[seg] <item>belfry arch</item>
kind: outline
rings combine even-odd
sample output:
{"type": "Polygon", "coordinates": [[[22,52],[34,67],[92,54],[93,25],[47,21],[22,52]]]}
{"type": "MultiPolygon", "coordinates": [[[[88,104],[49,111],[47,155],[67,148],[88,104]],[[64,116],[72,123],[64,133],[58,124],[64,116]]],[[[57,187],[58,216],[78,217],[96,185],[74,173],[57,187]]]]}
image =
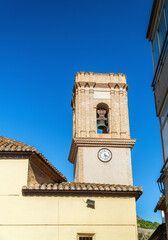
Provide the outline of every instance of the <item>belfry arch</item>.
{"type": "Polygon", "coordinates": [[[96,112],[97,128],[97,133],[109,133],[109,106],[106,104],[102,102],[98,104],[96,108],[96,112]]]}

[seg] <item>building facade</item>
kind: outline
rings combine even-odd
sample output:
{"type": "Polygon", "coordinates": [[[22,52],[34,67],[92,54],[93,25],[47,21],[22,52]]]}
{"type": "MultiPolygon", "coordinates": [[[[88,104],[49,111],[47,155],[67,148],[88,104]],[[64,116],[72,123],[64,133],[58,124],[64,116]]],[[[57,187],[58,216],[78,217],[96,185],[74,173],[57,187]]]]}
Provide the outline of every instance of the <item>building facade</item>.
{"type": "Polygon", "coordinates": [[[122,74],[98,74],[81,72],[76,74],[73,92],[72,106],[73,110],[73,138],[69,157],[69,161],[74,164],[74,182],[67,182],[67,179],[35,148],[17,141],[9,139],[4,137],[0,137],[0,204],[1,208],[0,221],[0,240],[19,240],[23,239],[40,240],[63,240],[67,239],[72,240],[109,240],[113,239],[118,240],[137,240],[137,232],[136,201],[142,193],[142,188],[133,186],[131,164],[131,150],[135,142],[130,138],[128,114],[126,77],[122,74]]]}
{"type": "Polygon", "coordinates": [[[163,210],[165,214],[166,223],[167,227],[167,233],[168,231],[168,218],[167,214],[168,210],[168,175],[167,171],[168,163],[168,53],[167,55],[168,49],[168,0],[154,0],[151,14],[147,33],[147,37],[151,43],[152,55],[153,60],[154,76],[152,84],[153,89],[154,93],[156,110],[156,114],[159,119],[161,139],[163,155],[163,166],[161,170],[161,175],[158,181],[160,189],[162,194],[165,194],[165,196],[163,203],[160,207],[156,207],[155,211],[158,210],[163,210]]]}

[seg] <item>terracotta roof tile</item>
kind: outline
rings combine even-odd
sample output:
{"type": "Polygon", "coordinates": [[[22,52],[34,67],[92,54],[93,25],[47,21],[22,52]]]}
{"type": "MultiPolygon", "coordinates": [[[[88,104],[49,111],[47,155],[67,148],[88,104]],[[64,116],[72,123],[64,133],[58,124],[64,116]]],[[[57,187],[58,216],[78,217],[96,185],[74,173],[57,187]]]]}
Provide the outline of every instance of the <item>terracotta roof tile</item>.
{"type": "Polygon", "coordinates": [[[159,200],[154,210],[154,212],[157,212],[157,210],[164,210],[165,206],[165,195],[162,195],[159,200]]]}
{"type": "Polygon", "coordinates": [[[67,181],[66,177],[60,172],[44,157],[36,148],[31,146],[15,140],[1,136],[0,137],[0,152],[31,152],[37,154],[42,160],[44,162],[55,172],[64,180],[62,181],[67,181]]]}
{"type": "Polygon", "coordinates": [[[109,192],[109,193],[116,192],[129,192],[136,193],[136,191],[139,195],[138,197],[143,193],[143,189],[141,187],[126,185],[105,184],[88,183],[70,182],[61,182],[63,183],[48,184],[36,185],[38,184],[33,185],[23,186],[22,190],[27,193],[29,192],[33,192],[33,191],[37,193],[36,189],[37,190],[41,191],[49,191],[57,193],[65,191],[64,192],[88,192],[106,193],[109,192]]]}

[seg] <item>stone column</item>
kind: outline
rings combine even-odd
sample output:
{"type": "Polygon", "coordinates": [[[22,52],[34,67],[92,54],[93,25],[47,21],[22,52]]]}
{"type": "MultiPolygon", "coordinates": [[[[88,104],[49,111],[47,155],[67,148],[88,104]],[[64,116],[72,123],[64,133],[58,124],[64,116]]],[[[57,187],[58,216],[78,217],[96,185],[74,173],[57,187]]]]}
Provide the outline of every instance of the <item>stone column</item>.
{"type": "Polygon", "coordinates": [[[75,109],[74,106],[72,111],[73,113],[73,139],[75,137],[76,133],[76,120],[75,113],[75,109]]]}
{"type": "Polygon", "coordinates": [[[81,97],[80,104],[80,117],[79,115],[81,124],[80,127],[80,136],[82,137],[86,137],[86,131],[85,127],[86,123],[85,106],[85,89],[83,85],[80,90],[81,97]]]}
{"type": "Polygon", "coordinates": [[[115,114],[116,116],[115,107],[115,92],[114,87],[112,84],[110,92],[111,98],[111,109],[109,111],[111,120],[110,118],[110,129],[111,137],[114,138],[115,138],[117,133],[116,130],[116,121],[115,114]]]}
{"type": "Polygon", "coordinates": [[[125,98],[124,94],[124,90],[122,85],[121,84],[120,93],[120,136],[121,138],[125,138],[126,136],[126,128],[125,113],[126,112],[125,109],[124,98],[125,98]]]}
{"type": "Polygon", "coordinates": [[[76,98],[75,105],[76,119],[76,137],[79,137],[80,135],[80,116],[79,118],[80,114],[80,103],[79,105],[80,101],[80,92],[79,85],[76,89],[76,98]]]}
{"type": "Polygon", "coordinates": [[[95,123],[96,115],[94,107],[94,84],[88,84],[90,85],[89,94],[89,137],[94,137],[94,136],[96,132],[95,126],[96,127],[95,123]]]}
{"type": "Polygon", "coordinates": [[[128,86],[126,86],[126,88],[124,92],[124,102],[125,116],[125,124],[126,138],[129,138],[130,140],[130,133],[129,120],[128,105],[128,98],[127,94],[128,86]]]}
{"type": "Polygon", "coordinates": [[[90,112],[90,108],[89,107],[90,105],[89,96],[90,98],[89,93],[89,87],[88,84],[85,88],[85,114],[86,118],[85,122],[86,126],[85,131],[86,129],[86,136],[89,137],[89,130],[90,126],[89,123],[90,125],[89,121],[90,119],[89,118],[90,112]]]}
{"type": "Polygon", "coordinates": [[[119,86],[117,83],[115,86],[115,97],[114,104],[115,120],[115,129],[116,133],[114,137],[116,138],[120,138],[120,91],[119,86]]]}

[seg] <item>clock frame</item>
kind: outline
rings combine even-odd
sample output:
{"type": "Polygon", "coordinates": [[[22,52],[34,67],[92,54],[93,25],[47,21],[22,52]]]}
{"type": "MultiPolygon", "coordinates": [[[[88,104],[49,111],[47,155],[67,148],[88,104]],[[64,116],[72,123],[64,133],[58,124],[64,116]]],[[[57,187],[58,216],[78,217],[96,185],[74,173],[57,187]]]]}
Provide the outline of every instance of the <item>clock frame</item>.
{"type": "Polygon", "coordinates": [[[104,163],[105,163],[109,162],[112,158],[112,151],[111,153],[110,149],[106,148],[102,148],[98,151],[97,155],[98,159],[104,163]],[[100,151],[103,151],[101,150],[105,150],[109,152],[110,152],[110,159],[106,161],[102,160],[99,155],[100,151]]]}

